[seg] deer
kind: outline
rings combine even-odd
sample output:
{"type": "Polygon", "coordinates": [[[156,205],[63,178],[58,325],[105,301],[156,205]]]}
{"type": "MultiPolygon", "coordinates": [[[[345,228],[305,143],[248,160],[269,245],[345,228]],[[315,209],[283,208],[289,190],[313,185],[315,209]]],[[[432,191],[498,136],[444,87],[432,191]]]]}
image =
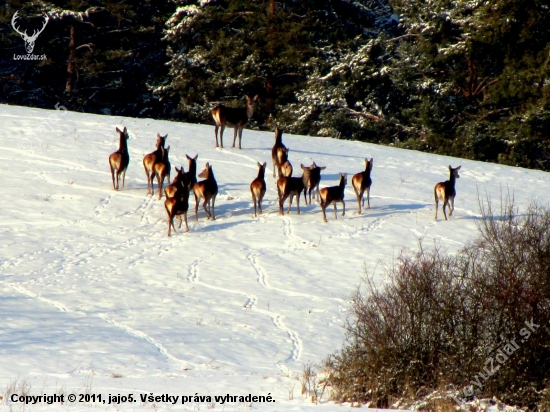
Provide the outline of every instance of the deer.
{"type": "Polygon", "coordinates": [[[146,155],[143,159],[143,163],[147,179],[147,194],[154,195],[154,191],[153,180],[155,170],[154,169],[155,164],[161,161],[163,154],[162,150],[165,146],[165,142],[168,135],[162,136],[159,134],[157,134],[157,138],[156,149],[155,151],[146,155]]]}
{"type": "Polygon", "coordinates": [[[284,210],[283,206],[286,199],[290,196],[289,206],[286,214],[290,213],[293,197],[296,196],[297,200],[297,213],[300,214],[299,202],[301,193],[305,189],[303,177],[291,177],[292,171],[292,167],[289,161],[286,161],[282,168],[284,176],[280,177],[277,182],[277,188],[279,200],[279,214],[284,216],[284,210]],[[284,174],[288,172],[288,175],[284,174]]]}
{"type": "Polygon", "coordinates": [[[362,209],[362,205],[364,208],[364,193],[366,189],[367,195],[367,202],[369,210],[370,208],[370,188],[372,184],[372,180],[370,176],[373,166],[373,158],[369,160],[365,158],[365,170],[354,175],[352,179],[352,185],[354,189],[357,199],[358,203],[358,213],[360,216],[362,209]]]}
{"type": "Polygon", "coordinates": [[[338,186],[326,187],[320,190],[320,205],[322,209],[323,215],[323,221],[327,222],[325,210],[332,202],[334,207],[335,221],[337,218],[337,210],[336,203],[339,202],[343,204],[343,209],[342,216],[346,215],[345,214],[345,203],[344,201],[345,187],[347,183],[347,173],[344,174],[340,173],[340,181],[338,186]]]}
{"type": "Polygon", "coordinates": [[[460,177],[457,171],[462,167],[453,168],[450,164],[449,167],[450,177],[448,181],[437,183],[434,188],[435,208],[435,220],[437,220],[438,208],[438,204],[441,199],[444,202],[442,207],[445,218],[445,220],[448,220],[445,208],[447,206],[450,212],[449,215],[451,217],[454,210],[454,199],[456,195],[455,185],[456,179],[460,177]]]}
{"type": "Polygon", "coordinates": [[[253,115],[255,108],[255,104],[259,97],[257,94],[253,99],[246,95],[245,96],[245,108],[235,108],[227,107],[221,104],[217,105],[211,112],[216,124],[215,127],[216,147],[221,147],[223,150],[223,133],[226,126],[233,127],[234,129],[234,134],[233,147],[235,147],[236,138],[238,133],[239,141],[239,149],[241,149],[242,132],[245,125],[253,115]],[[220,141],[221,145],[218,144],[218,130],[220,130],[220,141]]]}
{"type": "Polygon", "coordinates": [[[204,199],[203,207],[207,215],[207,219],[215,220],[215,199],[218,192],[218,186],[214,176],[212,166],[206,162],[205,169],[197,176],[205,179],[194,184],[194,191],[197,201],[195,207],[196,221],[198,221],[198,210],[199,200],[204,199]],[[206,205],[211,203],[211,213],[207,210],[206,205]]]}
{"type": "Polygon", "coordinates": [[[25,43],[25,48],[27,53],[30,54],[34,51],[35,43],[40,33],[44,30],[46,26],[49,21],[49,18],[46,14],[45,20],[41,29],[34,31],[32,36],[28,36],[26,31],[22,33],[16,25],[17,19],[19,18],[17,10],[13,16],[11,22],[13,28],[15,32],[16,32],[21,36],[25,43]]]}
{"type": "Polygon", "coordinates": [[[122,173],[123,187],[124,187],[125,178],[125,174],[129,164],[130,159],[128,150],[127,141],[129,137],[126,126],[122,132],[117,126],[116,130],[119,134],[119,148],[116,152],[112,153],[109,157],[109,162],[112,178],[113,185],[113,189],[119,191],[119,178],[122,173]],[[115,184],[115,169],[116,171],[116,187],[115,184]]]}
{"type": "Polygon", "coordinates": [[[171,227],[176,231],[173,221],[176,216],[179,221],[179,225],[178,229],[181,228],[182,222],[181,214],[182,216],[183,214],[187,233],[189,230],[187,219],[187,214],[189,207],[189,195],[188,182],[182,168],[177,172],[183,177],[176,186],[176,191],[173,197],[167,198],[164,202],[168,217],[168,236],[171,236],[171,227]]]}
{"type": "Polygon", "coordinates": [[[154,168],[154,172],[157,179],[158,193],[158,199],[161,199],[162,196],[164,179],[167,178],[167,182],[170,182],[170,175],[171,165],[169,160],[169,156],[170,146],[166,148],[161,147],[162,157],[159,161],[155,163],[154,168]]]}
{"type": "Polygon", "coordinates": [[[273,173],[273,177],[275,177],[275,171],[277,168],[278,174],[278,178],[282,177],[281,171],[281,167],[288,159],[288,149],[282,142],[282,135],[283,131],[277,126],[275,130],[275,143],[272,149],[273,173]]]}
{"type": "Polygon", "coordinates": [[[189,191],[192,191],[195,183],[197,183],[197,179],[196,175],[197,167],[196,161],[198,157],[198,154],[194,157],[193,158],[186,154],[186,158],[188,159],[188,171],[186,174],[188,177],[189,187],[189,191]]]}
{"type": "Polygon", "coordinates": [[[185,174],[183,166],[181,166],[179,170],[177,166],[175,167],[176,175],[171,184],[164,189],[164,191],[166,199],[174,197],[180,185],[181,185],[185,178],[185,174]]]}
{"type": "Polygon", "coordinates": [[[262,214],[262,201],[266,191],[265,175],[265,171],[267,164],[265,161],[263,164],[256,162],[259,168],[257,177],[252,182],[250,186],[251,193],[254,204],[254,217],[257,217],[257,205],[258,203],[259,214],[262,214]]]}
{"type": "Polygon", "coordinates": [[[309,204],[311,204],[311,194],[314,189],[317,188],[317,201],[319,201],[319,186],[321,178],[321,171],[326,169],[326,166],[321,167],[317,166],[315,162],[309,167],[305,167],[302,163],[301,167],[303,171],[304,191],[304,197],[306,205],[308,204],[308,200],[307,195],[309,191],[309,204]]]}

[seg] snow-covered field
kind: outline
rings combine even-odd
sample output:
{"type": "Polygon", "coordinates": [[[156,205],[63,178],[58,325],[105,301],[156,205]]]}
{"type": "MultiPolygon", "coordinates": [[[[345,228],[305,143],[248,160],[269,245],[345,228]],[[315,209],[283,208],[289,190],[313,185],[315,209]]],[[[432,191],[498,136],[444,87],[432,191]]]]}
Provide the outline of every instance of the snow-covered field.
{"type": "Polygon", "coordinates": [[[232,129],[225,131],[225,150],[215,149],[213,126],[52,111],[0,105],[0,155],[2,162],[0,213],[0,396],[11,386],[30,395],[77,394],[77,403],[25,405],[0,401],[0,409],[29,410],[110,410],[245,409],[306,411],[316,407],[328,411],[350,410],[349,405],[314,404],[302,394],[299,379],[305,364],[318,362],[342,346],[349,298],[366,270],[381,277],[381,262],[389,262],[405,248],[416,248],[421,237],[427,246],[436,242],[454,252],[475,235],[479,192],[497,201],[510,188],[519,207],[536,198],[545,205],[550,199],[548,173],[462,160],[357,142],[284,135],[296,173],[301,163],[327,166],[320,186],[337,185],[339,172],[348,172],[346,216],[335,221],[332,206],[327,211],[328,223],[323,223],[319,205],[301,206],[302,214],[279,216],[271,160],[274,134],[244,130],[241,150],[230,148],[232,129]],[[146,181],[141,158],[153,150],[157,133],[167,134],[172,166],[187,166],[185,155],[198,156],[198,169],[211,162],[219,187],[215,221],[207,221],[202,209],[197,223],[193,211],[189,213],[190,233],[179,231],[168,238],[164,201],[146,195],[146,181]],[[447,165],[461,166],[454,215],[449,221],[434,221],[433,190],[435,183],[449,179],[447,165]],[[130,160],[124,189],[113,191],[107,158],[118,146],[116,127],[128,127],[130,160]],[[371,209],[359,216],[350,176],[364,169],[364,157],[374,157],[371,209]],[[248,186],[257,174],[256,161],[268,161],[263,215],[255,220],[248,186]],[[271,396],[276,402],[215,402],[215,395],[271,396]],[[141,401],[140,395],[179,395],[178,403],[141,401]],[[78,394],[102,394],[105,403],[78,404],[78,394]],[[138,402],[109,406],[108,395],[131,395],[138,402]],[[196,396],[212,396],[210,401],[182,403],[182,396],[196,396]],[[49,117],[53,127],[44,127],[43,121],[49,117]]]}

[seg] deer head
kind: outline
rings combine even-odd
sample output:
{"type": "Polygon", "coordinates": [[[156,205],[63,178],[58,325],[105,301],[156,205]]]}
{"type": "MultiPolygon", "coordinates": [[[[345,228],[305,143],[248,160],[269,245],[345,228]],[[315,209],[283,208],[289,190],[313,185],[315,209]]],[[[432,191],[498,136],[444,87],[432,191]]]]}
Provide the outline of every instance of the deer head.
{"type": "Polygon", "coordinates": [[[13,16],[11,21],[13,29],[22,37],[25,43],[25,47],[28,54],[32,54],[35,44],[35,42],[38,36],[45,28],[50,18],[46,15],[45,20],[41,29],[39,30],[34,30],[33,36],[28,36],[26,32],[21,32],[16,25],[16,22],[19,17],[17,14],[19,12],[15,12],[13,16]]]}

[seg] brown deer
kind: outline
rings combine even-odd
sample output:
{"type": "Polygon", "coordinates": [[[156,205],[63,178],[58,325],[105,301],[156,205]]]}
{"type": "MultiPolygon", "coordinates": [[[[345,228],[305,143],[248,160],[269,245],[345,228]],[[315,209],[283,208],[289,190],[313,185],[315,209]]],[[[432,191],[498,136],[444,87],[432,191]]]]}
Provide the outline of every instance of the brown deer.
{"type": "Polygon", "coordinates": [[[293,168],[291,163],[287,160],[288,161],[285,161],[281,167],[282,176],[279,177],[291,177],[293,172],[293,168]]]}
{"type": "Polygon", "coordinates": [[[154,195],[154,188],[153,184],[154,172],[154,165],[162,160],[162,152],[161,147],[164,148],[166,139],[168,135],[163,137],[157,134],[157,138],[156,149],[155,151],[146,155],[143,159],[143,163],[147,179],[148,190],[147,193],[148,194],[154,195]]]}
{"type": "Polygon", "coordinates": [[[218,186],[212,170],[212,166],[206,163],[205,169],[197,176],[206,179],[196,183],[194,186],[194,191],[197,201],[195,207],[196,219],[198,222],[198,206],[199,200],[204,199],[203,207],[207,215],[208,220],[210,218],[215,221],[215,199],[218,192],[218,186]],[[207,210],[206,205],[211,203],[211,213],[207,210]]]}
{"type": "MultiPolygon", "coordinates": [[[[168,236],[171,236],[171,227],[176,231],[173,221],[176,216],[179,221],[179,225],[178,229],[181,228],[182,222],[181,214],[182,216],[183,214],[187,233],[189,230],[187,219],[187,214],[189,207],[189,196],[188,183],[185,179],[184,174],[183,177],[177,186],[176,191],[174,196],[166,199],[164,204],[168,217],[168,236]]],[[[183,172],[183,168],[180,168],[179,173],[183,172]]]]}
{"type": "Polygon", "coordinates": [[[245,96],[245,108],[233,108],[224,106],[220,104],[214,108],[213,108],[211,112],[216,124],[215,127],[216,147],[220,147],[223,148],[223,134],[226,126],[233,127],[234,129],[234,134],[233,147],[235,147],[236,138],[238,133],[239,141],[239,149],[241,149],[242,132],[245,125],[253,115],[255,108],[255,104],[259,97],[257,94],[253,99],[246,95],[245,96]],[[218,130],[220,130],[220,141],[221,145],[218,144],[218,130]]]}
{"type": "Polygon", "coordinates": [[[186,154],[186,158],[188,159],[188,171],[186,174],[188,177],[189,187],[189,191],[192,191],[195,183],[197,183],[197,178],[196,174],[197,170],[197,166],[196,161],[198,157],[198,154],[194,157],[193,158],[186,154]]]}
{"type": "Polygon", "coordinates": [[[183,166],[179,169],[175,166],[176,175],[173,180],[171,184],[164,189],[166,199],[171,198],[175,196],[178,189],[185,177],[185,174],[183,166]]]}
{"type": "Polygon", "coordinates": [[[109,157],[109,163],[112,177],[113,185],[113,190],[119,190],[119,178],[122,173],[123,187],[124,187],[125,178],[125,174],[130,161],[127,143],[129,137],[126,126],[123,131],[119,130],[117,126],[116,130],[119,134],[119,148],[116,152],[112,153],[109,157]],[[115,179],[114,174],[116,169],[116,187],[115,184],[115,179]]]}
{"type": "Polygon", "coordinates": [[[325,210],[331,203],[333,203],[334,209],[335,219],[337,219],[337,212],[336,203],[341,202],[343,206],[343,211],[342,216],[346,215],[345,214],[345,203],[344,201],[345,187],[347,183],[347,173],[344,174],[340,173],[340,181],[338,186],[326,187],[320,190],[320,197],[321,201],[320,204],[322,209],[323,215],[323,221],[327,222],[325,210]]]}
{"type": "Polygon", "coordinates": [[[317,188],[317,201],[319,201],[319,186],[321,178],[321,171],[326,169],[326,166],[321,167],[317,166],[314,161],[310,167],[306,167],[301,164],[301,167],[303,171],[304,188],[304,198],[307,206],[308,203],[307,195],[309,191],[309,204],[311,204],[311,194],[314,189],[317,188]]]}
{"type": "Polygon", "coordinates": [[[367,202],[369,210],[370,208],[370,188],[372,184],[372,180],[370,176],[372,170],[373,164],[373,157],[369,160],[365,159],[365,171],[355,174],[352,179],[352,184],[357,197],[358,205],[358,214],[361,214],[361,209],[365,202],[364,195],[365,189],[367,193],[367,202]]]}
{"type": "Polygon", "coordinates": [[[456,179],[460,177],[457,171],[462,167],[453,168],[449,165],[450,178],[448,181],[437,183],[434,188],[435,208],[435,220],[437,220],[438,206],[439,200],[443,200],[443,207],[442,207],[445,218],[445,220],[448,220],[445,208],[447,206],[450,212],[449,215],[451,217],[454,210],[454,199],[456,195],[455,185],[456,179]]]}
{"type": "Polygon", "coordinates": [[[170,175],[171,165],[169,160],[169,156],[170,146],[165,149],[161,147],[162,157],[160,161],[155,163],[154,168],[155,175],[157,179],[158,193],[158,199],[161,199],[163,188],[164,179],[167,178],[167,182],[170,182],[170,175]]]}
{"type": "Polygon", "coordinates": [[[273,177],[275,177],[275,171],[277,168],[278,174],[278,178],[282,177],[281,171],[281,167],[288,159],[288,150],[286,146],[282,142],[282,135],[283,131],[276,126],[275,135],[275,143],[272,149],[273,173],[273,177]]]}
{"type": "Polygon", "coordinates": [[[290,175],[285,175],[277,180],[277,188],[279,200],[279,214],[284,216],[284,208],[283,208],[285,200],[290,197],[289,206],[287,213],[290,213],[293,197],[296,196],[297,200],[297,213],[300,214],[300,209],[299,204],[301,192],[305,189],[303,177],[291,177],[292,167],[288,161],[283,165],[283,173],[290,172],[290,175]]]}
{"type": "Polygon", "coordinates": [[[257,164],[259,168],[257,178],[253,180],[250,186],[252,197],[254,204],[254,217],[257,217],[257,203],[259,210],[259,214],[262,214],[262,201],[266,191],[265,174],[265,169],[267,164],[265,161],[262,166],[262,164],[258,162],[257,164]]]}

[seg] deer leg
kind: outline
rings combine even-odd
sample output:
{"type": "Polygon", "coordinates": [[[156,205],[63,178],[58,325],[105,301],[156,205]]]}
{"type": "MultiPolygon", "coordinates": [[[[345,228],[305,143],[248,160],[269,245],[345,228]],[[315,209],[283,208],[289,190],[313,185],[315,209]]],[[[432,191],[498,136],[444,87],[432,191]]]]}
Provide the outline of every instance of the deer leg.
{"type": "Polygon", "coordinates": [[[321,206],[323,214],[323,222],[327,222],[325,208],[326,210],[326,205],[321,198],[321,206]]]}
{"type": "Polygon", "coordinates": [[[336,202],[333,202],[334,211],[335,219],[336,221],[337,219],[337,209],[336,202]]]}
{"type": "Polygon", "coordinates": [[[207,215],[207,219],[209,219],[211,217],[211,213],[207,210],[206,206],[209,201],[205,199],[203,205],[203,207],[207,215]]]}
{"type": "Polygon", "coordinates": [[[368,187],[366,188],[367,194],[367,199],[368,207],[370,210],[370,187],[368,187]]]}
{"type": "Polygon", "coordinates": [[[448,199],[445,199],[443,205],[443,207],[442,207],[445,219],[446,220],[448,220],[446,212],[446,208],[448,205],[448,199]]]}
{"type": "Polygon", "coordinates": [[[289,206],[287,212],[288,215],[290,212],[291,207],[294,195],[291,194],[289,197],[289,206]]]}
{"type": "Polygon", "coordinates": [[[119,169],[116,174],[116,189],[118,192],[119,188],[119,184],[121,172],[119,169]]]}
{"type": "Polygon", "coordinates": [[[125,169],[122,175],[123,177],[123,188],[125,185],[125,178],[126,170],[128,169],[125,169]]]}
{"type": "Polygon", "coordinates": [[[144,163],[145,174],[146,172],[147,184],[147,194],[151,193],[150,192],[149,187],[149,176],[147,168],[144,163]]]}
{"type": "Polygon", "coordinates": [[[198,212],[199,200],[197,195],[194,191],[193,194],[194,192],[195,202],[195,207],[196,217],[196,221],[198,221],[198,212]]]}
{"type": "Polygon", "coordinates": [[[162,194],[163,186],[163,182],[164,178],[163,177],[161,181],[161,177],[157,174],[157,182],[158,194],[158,198],[160,201],[162,194]]]}
{"type": "Polygon", "coordinates": [[[435,209],[435,219],[437,222],[438,206],[438,200],[437,191],[438,190],[434,189],[434,193],[435,209]]]}
{"type": "Polygon", "coordinates": [[[256,197],[253,190],[251,189],[252,198],[254,205],[254,217],[257,217],[256,204],[256,197]]]}
{"type": "Polygon", "coordinates": [[[232,147],[234,148],[235,146],[238,130],[238,126],[237,125],[234,129],[234,138],[232,147]]]}
{"type": "Polygon", "coordinates": [[[344,215],[345,217],[345,203],[343,199],[342,202],[341,201],[343,208],[342,218],[344,215]]]}
{"type": "Polygon", "coordinates": [[[239,130],[239,149],[241,149],[241,145],[242,135],[243,127],[240,127],[239,130]]]}
{"type": "Polygon", "coordinates": [[[223,123],[220,127],[220,146],[223,150],[223,135],[225,127],[225,126],[223,123]]]}
{"type": "Polygon", "coordinates": [[[215,129],[216,146],[217,147],[219,147],[218,138],[218,132],[219,128],[218,124],[216,124],[215,129]]]}
{"type": "Polygon", "coordinates": [[[454,198],[453,196],[450,200],[450,205],[451,203],[450,210],[449,216],[452,216],[452,214],[454,211],[454,198]]]}
{"type": "Polygon", "coordinates": [[[115,184],[114,171],[114,170],[111,164],[110,165],[110,169],[112,177],[113,189],[116,190],[115,184]]]}
{"type": "Polygon", "coordinates": [[[196,198],[195,211],[196,217],[196,221],[198,221],[198,210],[199,204],[197,196],[196,198]]]}
{"type": "Polygon", "coordinates": [[[262,204],[263,198],[265,194],[265,192],[261,192],[259,196],[258,202],[259,212],[260,216],[263,212],[262,211],[262,204]]]}
{"type": "Polygon", "coordinates": [[[299,205],[300,198],[300,194],[299,192],[296,196],[297,200],[297,213],[300,214],[300,203],[299,205]]]}
{"type": "Polygon", "coordinates": [[[184,219],[186,227],[186,232],[189,232],[189,229],[187,219],[187,212],[186,212],[182,215],[184,215],[184,219]]]}
{"type": "Polygon", "coordinates": [[[180,215],[176,215],[177,219],[179,220],[179,224],[178,229],[180,229],[182,224],[182,219],[180,215]]]}
{"type": "Polygon", "coordinates": [[[212,220],[215,220],[215,201],[216,195],[214,195],[211,199],[211,208],[212,216],[212,220]]]}

